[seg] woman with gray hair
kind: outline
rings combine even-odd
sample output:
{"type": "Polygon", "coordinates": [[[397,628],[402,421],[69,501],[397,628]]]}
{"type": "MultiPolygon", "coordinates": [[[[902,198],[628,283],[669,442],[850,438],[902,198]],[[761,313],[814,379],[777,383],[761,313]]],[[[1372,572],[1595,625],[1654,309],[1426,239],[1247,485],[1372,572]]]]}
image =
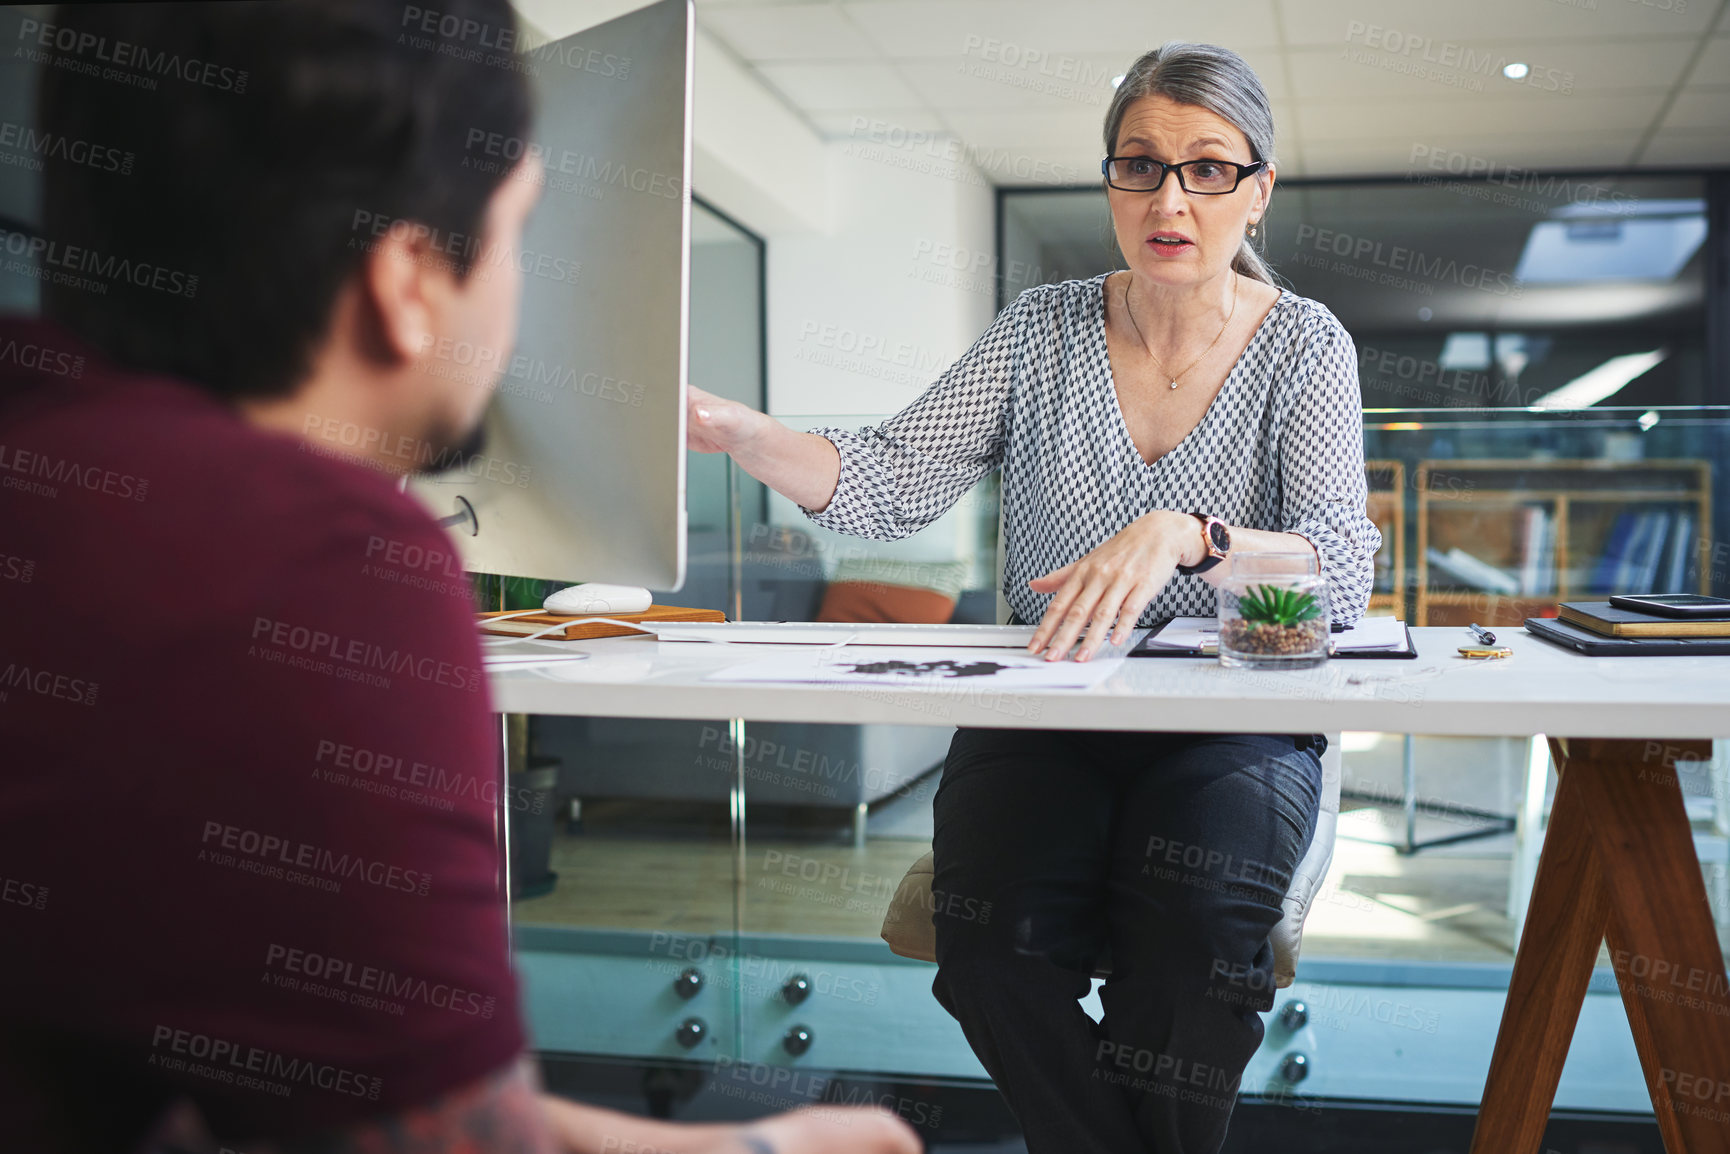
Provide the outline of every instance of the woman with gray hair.
{"type": "MultiPolygon", "coordinates": [[[[1380,535],[1368,516],[1354,343],[1326,307],[1278,287],[1252,243],[1275,186],[1274,131],[1264,86],[1235,52],[1172,42],[1137,59],[1120,84],[1105,118],[1102,175],[1125,271],[1023,291],[962,358],[906,409],[873,428],[796,433],[763,414],[692,388],[690,447],[724,452],[827,528],[883,541],[907,536],[939,516],[991,468],[1001,468],[1005,506],[1005,595],[1020,623],[1038,623],[1028,649],[1049,659],[1089,660],[1104,643],[1176,615],[1213,615],[1222,561],[1233,551],[1312,551],[1328,584],[1334,619],[1350,624],[1366,609],[1380,535]]],[[[935,800],[933,892],[977,900],[945,902],[936,916],[938,972],[934,987],[1021,1122],[1030,1154],[1202,1154],[1220,1149],[1243,1070],[1259,1044],[1274,985],[1270,932],[1314,829],[1321,788],[1320,735],[1243,735],[958,729],[935,800]],[[1099,1024],[1079,1008],[1097,962],[1110,955],[1099,1024]],[[961,916],[990,902],[989,922],[961,916]]]]}

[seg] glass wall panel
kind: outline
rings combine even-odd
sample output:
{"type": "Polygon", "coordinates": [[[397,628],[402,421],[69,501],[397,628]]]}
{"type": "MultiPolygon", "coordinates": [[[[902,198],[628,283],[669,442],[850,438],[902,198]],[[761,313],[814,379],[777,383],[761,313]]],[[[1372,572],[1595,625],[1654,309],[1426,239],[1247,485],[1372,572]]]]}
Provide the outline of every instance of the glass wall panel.
{"type": "MultiPolygon", "coordinates": [[[[1696,176],[1543,176],[1517,171],[1518,184],[1441,179],[1370,183],[1300,183],[1277,186],[1259,238],[1267,261],[1294,292],[1321,301],[1341,320],[1358,345],[1366,408],[1403,408],[1699,404],[1709,400],[1705,376],[1706,180],[1696,176]]],[[[1123,268],[1102,191],[1084,190],[1003,192],[1003,302],[1027,286],[1123,268]]]]}
{"type": "MultiPolygon", "coordinates": [[[[529,1013],[538,1048],[548,1052],[603,1055],[610,1061],[672,1060],[714,1064],[732,1061],[739,1053],[738,1009],[745,973],[737,948],[742,799],[739,783],[742,727],[734,720],[649,720],[595,717],[534,717],[529,722],[528,780],[536,787],[513,812],[514,917],[518,959],[529,993],[529,1013]]],[[[763,243],[699,201],[693,204],[690,276],[690,378],[699,388],[763,408],[763,243]]],[[[687,461],[689,527],[687,577],[681,590],[652,590],[657,604],[699,607],[737,616],[740,542],[761,519],[762,486],[739,493],[729,457],[692,452],[687,461]]],[[[541,582],[526,582],[529,603],[544,595],[541,582]]]]}
{"type": "MultiPolygon", "coordinates": [[[[1295,291],[1328,305],[1358,341],[1371,514],[1384,529],[1372,613],[1396,614],[1415,624],[1513,629],[1565,601],[1614,591],[1730,589],[1723,525],[1730,410],[1702,403],[1706,396],[1700,181],[1651,178],[1485,190],[1422,182],[1282,188],[1266,237],[1269,258],[1295,291]]],[[[552,892],[518,901],[519,943],[531,983],[545,991],[589,990],[592,1002],[617,1003],[583,1034],[590,1053],[706,1061],[709,1091],[759,1092],[755,1067],[790,1072],[758,1106],[791,1106],[894,1080],[901,1096],[890,1107],[927,1111],[937,1098],[920,1086],[984,1078],[958,1028],[932,997],[930,966],[891,955],[879,937],[885,912],[906,871],[931,849],[933,801],[952,731],[939,703],[904,725],[535,720],[535,755],[558,758],[552,892]],[[642,987],[645,999],[603,997],[596,983],[642,987]]],[[[1471,1106],[1480,1092],[1555,777],[1541,746],[1522,740],[1343,733],[1343,803],[1333,865],[1307,921],[1300,984],[1281,994],[1244,1092],[1286,1101],[1309,1091],[1279,1073],[1293,1050],[1306,1053],[1325,1096],[1471,1106]]],[[[979,622],[998,620],[1000,493],[994,476],[923,532],[896,543],[861,541],[816,528],[792,503],[730,466],[723,457],[692,456],[692,580],[657,600],[724,609],[730,619],[979,622]]],[[[693,259],[692,380],[699,386],[761,406],[760,287],[750,241],[717,217],[697,230],[704,260],[693,259]]],[[[1097,273],[1120,265],[1097,191],[1004,193],[1000,268],[1006,298],[1028,285],[1097,273]]],[[[1582,1016],[1577,1048],[1598,1064],[1564,1084],[1559,1106],[1643,1112],[1650,1107],[1607,965],[1582,1016]]],[[[1720,926],[1730,921],[1730,792],[1724,757],[1708,766],[1683,767],[1701,867],[1720,926]]],[[[889,414],[777,416],[794,428],[872,425],[889,414]]],[[[531,1001],[543,1020],[584,1006],[578,993],[531,1001]]]]}

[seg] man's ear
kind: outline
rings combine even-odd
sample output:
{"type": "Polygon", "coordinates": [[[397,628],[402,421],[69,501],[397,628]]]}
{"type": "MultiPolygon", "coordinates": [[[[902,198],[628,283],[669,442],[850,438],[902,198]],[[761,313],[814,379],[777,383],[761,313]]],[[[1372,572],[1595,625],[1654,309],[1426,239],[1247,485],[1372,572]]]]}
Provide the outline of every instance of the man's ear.
{"type": "Polygon", "coordinates": [[[437,281],[455,279],[449,256],[431,250],[425,229],[406,221],[398,221],[365,254],[358,279],[363,313],[372,323],[371,344],[380,355],[399,365],[417,360],[430,344],[435,330],[441,286],[437,281]]]}

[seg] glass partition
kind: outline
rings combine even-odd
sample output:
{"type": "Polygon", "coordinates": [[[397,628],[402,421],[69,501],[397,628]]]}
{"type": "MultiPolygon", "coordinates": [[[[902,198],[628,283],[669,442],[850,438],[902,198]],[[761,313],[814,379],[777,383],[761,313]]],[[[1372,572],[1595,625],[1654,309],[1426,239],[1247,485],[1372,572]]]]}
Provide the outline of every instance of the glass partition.
{"type": "MultiPolygon", "coordinates": [[[[609,1062],[723,1062],[738,1055],[738,1006],[745,974],[737,945],[740,858],[743,837],[742,724],[730,719],[653,721],[597,717],[534,717],[526,720],[526,787],[512,813],[514,933],[537,1047],[549,1053],[598,1055],[609,1062]]],[[[762,241],[699,200],[692,205],[689,326],[691,381],[699,387],[759,408],[764,407],[762,241]]],[[[740,492],[737,473],[725,455],[692,453],[687,462],[689,539],[686,582],[680,590],[652,590],[656,603],[714,609],[736,619],[740,602],[740,546],[762,519],[762,487],[740,492]]],[[[522,604],[539,604],[543,582],[520,582],[522,604]]]]}
{"type": "MultiPolygon", "coordinates": [[[[1730,409],[1695,406],[1370,410],[1364,428],[1372,513],[1385,530],[1373,610],[1434,627],[1477,623],[1515,630],[1527,616],[1556,616],[1558,602],[1620,591],[1724,591],[1730,575],[1717,491],[1730,445],[1730,409]]],[[[1306,924],[1300,986],[1281,1000],[1306,1000],[1321,1062],[1376,1066],[1383,1011],[1398,1015],[1401,1074],[1395,1087],[1367,1068],[1329,1084],[1404,1102],[1468,1104],[1482,1091],[1462,1054],[1493,1041],[1501,997],[1556,780],[1543,745],[1525,740],[1347,732],[1341,736],[1344,801],[1332,866],[1306,924]]],[[[752,1061],[798,1065],[784,1045],[797,1026],[824,1061],[879,1071],[884,1041],[850,1026],[851,1003],[906,996],[929,1013],[884,1009],[896,1023],[917,1021],[939,1035],[953,1024],[929,1001],[928,976],[904,990],[878,970],[850,986],[851,962],[881,954],[881,922],[903,873],[931,849],[932,805],[951,728],[746,725],[747,833],[741,871],[741,948],[776,960],[781,978],[806,977],[827,995],[790,1007],[777,986],[744,1007],[741,1042],[752,1061]]],[[[771,495],[767,536],[808,561],[800,579],[822,585],[813,603],[847,605],[826,591],[870,564],[876,581],[930,590],[946,565],[995,573],[996,490],[988,480],[956,505],[929,542],[875,543],[828,535],[771,495]]],[[[1684,789],[1711,901],[1721,925],[1730,925],[1730,786],[1724,760],[1683,768],[1684,789]]],[[[1582,1019],[1580,1046],[1615,1055],[1592,1089],[1598,1108],[1645,1111],[1645,1090],[1604,956],[1595,1001],[1582,1019]]],[[[896,1059],[905,1074],[964,1074],[966,1051],[950,1039],[896,1059]]],[[[1287,1047],[1289,1035],[1270,1017],[1268,1047],[1287,1047]]],[[[809,418],[808,422],[857,427],[872,417],[809,418]]],[[[1277,1096],[1293,1089],[1273,1076],[1259,1091],[1277,1096]]],[[[961,598],[988,591],[991,575],[961,598]]]]}
{"type": "MultiPolygon", "coordinates": [[[[1358,342],[1370,513],[1384,531],[1371,610],[1423,626],[1515,628],[1567,601],[1633,591],[1730,592],[1725,462],[1730,460],[1730,408],[1708,406],[1698,179],[1642,176],[1528,189],[1518,204],[1434,181],[1283,189],[1270,222],[1269,257],[1297,291],[1329,304],[1358,342]],[[1631,242],[1670,253],[1662,268],[1631,242]]],[[[514,905],[537,1038],[543,1048],[635,1061],[702,1064],[706,1086],[758,1111],[846,1097],[871,1079],[925,1088],[895,1102],[929,1113],[944,1079],[978,1085],[984,1073],[930,990],[932,967],[891,956],[878,933],[901,877],[931,848],[933,799],[952,732],[939,705],[907,726],[534,719],[533,755],[556,762],[550,862],[558,884],[514,905]],[[766,1094],[749,1069],[786,1072],[766,1094]]],[[[1478,1099],[1555,779],[1542,745],[1520,740],[1344,733],[1341,825],[1331,868],[1307,920],[1299,985],[1282,993],[1244,1092],[1302,1105],[1306,1088],[1282,1074],[1291,1051],[1310,1054],[1327,1097],[1468,1107],[1478,1099]]],[[[692,580],[661,602],[717,608],[736,620],[999,621],[999,482],[989,476],[928,529],[897,543],[868,542],[828,532],[719,456],[692,457],[692,580]]],[[[693,381],[762,406],[760,284],[746,276],[753,240],[714,217],[708,274],[693,273],[693,381]]],[[[1003,291],[1112,268],[1112,240],[1097,191],[1003,195],[1003,291]]],[[[1606,958],[1575,1042],[1590,1068],[1565,1080],[1561,1107],[1650,1112],[1606,958]]],[[[1679,769],[1709,894],[1721,927],[1730,921],[1730,757],[1679,769]]],[[[779,416],[795,428],[869,426],[888,414],[779,416]]]]}
{"type": "Polygon", "coordinates": [[[1693,592],[1723,595],[1729,575],[1719,542],[1725,541],[1722,463],[1730,459],[1726,408],[1705,406],[1597,407],[1569,410],[1515,409],[1371,410],[1365,420],[1366,453],[1391,532],[1403,540],[1407,558],[1396,593],[1403,616],[1416,625],[1518,624],[1529,616],[1555,616],[1558,601],[1599,599],[1614,593],[1693,592]]]}
{"type": "MultiPolygon", "coordinates": [[[[566,986],[621,965],[658,1009],[609,1033],[586,1026],[587,1052],[684,1062],[707,1059],[705,1086],[721,1094],[759,1068],[805,1072],[828,1090],[779,1093],[759,1105],[787,1108],[872,1078],[923,1086],[984,1077],[952,1021],[930,995],[931,967],[890,956],[878,934],[901,877],[931,849],[933,799],[952,732],[936,705],[926,724],[860,726],[780,723],[593,721],[558,745],[541,718],[539,753],[556,747],[569,765],[616,784],[615,796],[581,796],[581,822],[567,822],[553,864],[576,880],[516,906],[529,979],[566,986]],[[578,969],[550,965],[555,927],[565,927],[578,969]],[[679,1034],[694,1019],[708,1032],[687,1048],[679,1034]]],[[[1409,1103],[1469,1105],[1482,1088],[1472,1072],[1487,1054],[1555,781],[1542,747],[1523,740],[1343,733],[1343,802],[1333,863],[1307,921],[1300,982],[1278,1005],[1304,1001],[1309,1024],[1293,1033],[1273,1015],[1252,1091],[1273,1102],[1298,1092],[1270,1071],[1299,1036],[1334,1075],[1330,1093],[1409,1103]],[[1381,1050],[1391,1029],[1401,1054],[1397,1084],[1389,1083],[1381,1050]]],[[[1377,609],[1430,625],[1487,624],[1507,630],[1571,597],[1601,597],[1608,588],[1723,591],[1730,576],[1714,494],[1730,442],[1730,409],[1600,406],[1568,411],[1502,408],[1369,411],[1364,432],[1374,513],[1387,538],[1378,564],[1377,609]]],[[[732,528],[744,615],[761,619],[880,620],[908,605],[910,619],[994,620],[999,492],[989,477],[925,534],[887,545],[819,531],[790,503],[736,474],[737,503],[764,511],[732,528]]],[[[1581,1025],[1581,1045],[1606,1054],[1591,1091],[1598,1108],[1642,1112],[1646,1097],[1606,960],[1581,1025]]],[[[1730,923],[1730,786],[1724,760],[1680,768],[1707,889],[1721,925],[1730,923]]],[[[785,419],[796,426],[871,424],[882,415],[785,419]]]]}
{"type": "MultiPolygon", "coordinates": [[[[1519,184],[1453,179],[1420,163],[1406,179],[1277,184],[1257,243],[1280,283],[1329,307],[1356,341],[1366,408],[1664,406],[1721,403],[1727,399],[1707,371],[1708,188],[1704,176],[1544,175],[1513,170],[1519,184]]],[[[1000,306],[1029,286],[1123,268],[1102,190],[1007,190],[1001,194],[1000,306]]]]}

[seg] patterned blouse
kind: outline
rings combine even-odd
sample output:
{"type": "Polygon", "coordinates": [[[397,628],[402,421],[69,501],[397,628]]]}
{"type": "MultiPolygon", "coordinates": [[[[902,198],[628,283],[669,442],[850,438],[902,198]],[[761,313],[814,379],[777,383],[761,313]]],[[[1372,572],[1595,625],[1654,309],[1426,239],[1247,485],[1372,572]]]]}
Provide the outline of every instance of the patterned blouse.
{"type": "MultiPolygon", "coordinates": [[[[971,348],[905,409],[872,428],[815,428],[838,448],[841,471],[832,501],[812,522],[843,534],[880,540],[905,538],[943,514],[991,469],[1002,467],[1005,547],[1004,595],[1020,622],[1039,622],[1052,595],[1032,592],[1026,582],[1085,555],[1148,510],[1207,511],[1231,525],[1299,534],[1318,547],[1335,621],[1352,624],[1367,608],[1381,535],[1367,515],[1361,401],[1354,342],[1331,312],[1317,302],[1283,290],[1195,429],[1151,465],[1136,450],[1117,400],[1107,353],[1103,276],[1029,288],[1007,307],[971,348]]],[[[1140,615],[1144,627],[1173,616],[1215,614],[1216,590],[1199,576],[1176,575],[1140,615]]]]}

